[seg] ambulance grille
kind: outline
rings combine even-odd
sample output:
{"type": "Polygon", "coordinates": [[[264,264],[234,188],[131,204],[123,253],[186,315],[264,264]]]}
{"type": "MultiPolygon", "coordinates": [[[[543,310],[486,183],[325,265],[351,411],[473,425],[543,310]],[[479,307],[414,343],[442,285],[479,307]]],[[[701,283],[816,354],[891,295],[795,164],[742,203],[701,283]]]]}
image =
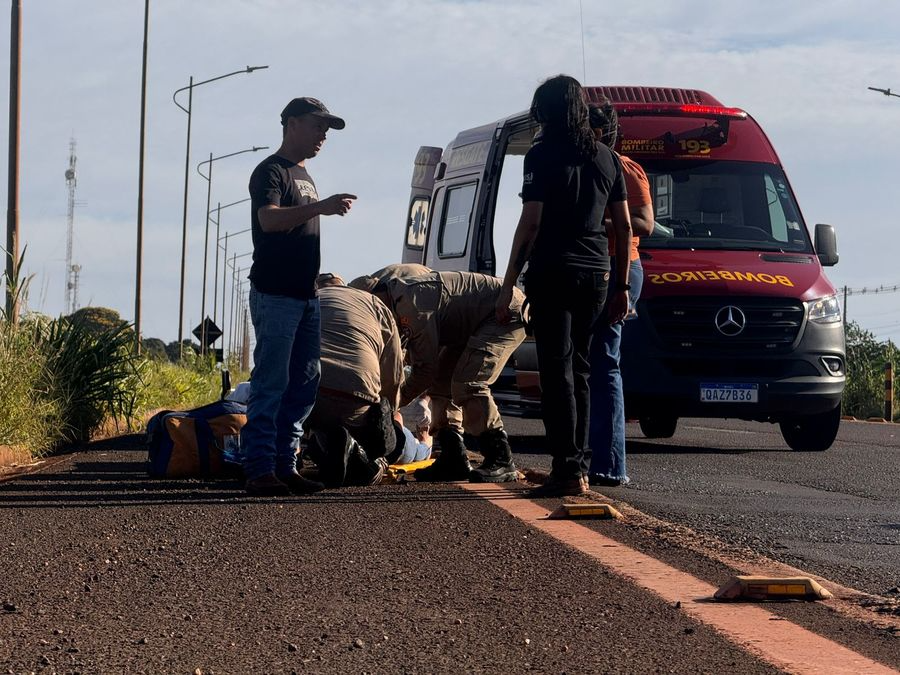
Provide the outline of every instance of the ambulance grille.
{"type": "Polygon", "coordinates": [[[798,335],[804,320],[804,305],[793,299],[717,297],[707,298],[672,297],[649,300],[643,303],[641,311],[646,312],[659,338],[673,353],[716,353],[734,355],[746,355],[780,353],[790,351],[798,335]],[[731,313],[732,324],[725,326],[725,334],[717,326],[717,315],[721,325],[728,322],[728,307],[736,308],[731,313]],[[737,324],[743,321],[743,328],[737,331],[737,324]]]}

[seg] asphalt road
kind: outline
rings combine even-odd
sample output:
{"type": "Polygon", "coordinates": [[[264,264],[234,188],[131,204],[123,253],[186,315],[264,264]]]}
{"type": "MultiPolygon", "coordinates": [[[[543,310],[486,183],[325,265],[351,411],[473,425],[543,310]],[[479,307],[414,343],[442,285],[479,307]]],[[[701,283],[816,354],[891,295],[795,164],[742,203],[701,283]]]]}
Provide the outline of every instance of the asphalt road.
{"type": "Polygon", "coordinates": [[[326,492],[309,498],[250,499],[232,482],[151,481],[143,476],[142,455],[115,441],[72,456],[49,471],[0,484],[0,563],[0,666],[12,673],[310,673],[725,672],[768,673],[777,671],[648,592],[637,589],[575,551],[535,531],[458,486],[392,485],[326,492]]]}
{"type": "MultiPolygon", "coordinates": [[[[108,440],[61,459],[44,471],[0,484],[0,673],[454,673],[458,672],[761,673],[778,671],[673,605],[629,583],[591,559],[456,486],[400,485],[329,491],[307,498],[254,499],[244,496],[237,481],[156,481],[146,478],[135,438],[108,440]]],[[[727,540],[732,539],[848,584],[883,592],[896,582],[898,530],[882,526],[898,523],[898,446],[886,427],[845,426],[839,444],[826,454],[798,455],[782,449],[774,429],[752,425],[687,421],[671,443],[632,441],[632,487],[607,492],[647,512],[727,540]],[[833,541],[839,536],[856,547],[852,554],[833,541]],[[842,522],[835,513],[854,507],[842,522]]],[[[900,633],[844,617],[820,605],[774,605],[770,611],[896,669],[900,666],[900,633]]],[[[735,571],[623,522],[589,526],[714,584],[735,571]]],[[[516,449],[540,452],[544,440],[539,421],[509,419],[516,449]]],[[[546,465],[547,456],[521,454],[520,464],[546,465]]]]}
{"type": "MultiPolygon", "coordinates": [[[[628,471],[633,482],[625,488],[603,488],[603,493],[626,502],[647,513],[737,545],[860,590],[881,595],[897,595],[900,584],[900,425],[843,422],[835,445],[823,453],[796,453],[787,448],[776,425],[729,420],[683,419],[672,439],[646,440],[636,424],[627,424],[628,471]]],[[[546,452],[540,420],[507,418],[521,465],[549,469],[549,456],[532,454],[546,452]]]]}

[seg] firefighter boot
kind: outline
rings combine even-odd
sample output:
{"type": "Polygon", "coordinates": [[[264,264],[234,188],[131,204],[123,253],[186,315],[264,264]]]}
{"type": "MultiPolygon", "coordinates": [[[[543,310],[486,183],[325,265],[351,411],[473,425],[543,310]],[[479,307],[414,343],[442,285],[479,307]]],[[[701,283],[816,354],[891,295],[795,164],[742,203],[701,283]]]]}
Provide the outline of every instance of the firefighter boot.
{"type": "Polygon", "coordinates": [[[326,430],[317,430],[312,432],[308,448],[309,455],[318,464],[320,480],[328,487],[341,487],[345,481],[353,444],[352,439],[344,427],[337,427],[326,430]]]}
{"type": "Polygon", "coordinates": [[[345,484],[353,486],[367,486],[379,484],[383,479],[388,466],[387,462],[382,456],[371,460],[360,444],[351,438],[351,448],[347,468],[345,484]]]}
{"type": "Polygon", "coordinates": [[[442,428],[437,433],[436,440],[441,450],[440,454],[432,465],[416,471],[414,475],[417,481],[424,482],[444,482],[469,480],[472,469],[461,434],[452,428],[442,428]]]}
{"type": "Polygon", "coordinates": [[[495,483],[516,481],[518,477],[516,468],[513,462],[512,453],[506,432],[500,429],[486,431],[479,436],[479,445],[485,458],[481,466],[473,471],[470,478],[471,482],[488,482],[495,483]]]}

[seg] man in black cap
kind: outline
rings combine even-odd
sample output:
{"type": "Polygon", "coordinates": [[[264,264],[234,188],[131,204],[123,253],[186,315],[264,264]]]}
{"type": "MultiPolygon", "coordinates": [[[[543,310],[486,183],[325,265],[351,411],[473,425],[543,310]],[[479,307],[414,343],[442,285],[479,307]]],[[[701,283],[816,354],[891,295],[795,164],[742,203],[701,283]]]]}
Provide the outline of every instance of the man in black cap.
{"type": "Polygon", "coordinates": [[[356,196],[340,192],[320,201],[313,181],[304,163],[318,154],[330,129],[344,129],[344,120],[331,114],[322,102],[311,97],[294,98],[282,111],[283,142],[277,151],[258,165],[250,177],[251,225],[254,250],[251,271],[250,309],[256,337],[247,422],[242,431],[243,465],[248,493],[258,495],[304,494],[321,490],[324,485],[301,477],[296,468],[296,455],[303,423],[314,405],[320,374],[320,315],[315,285],[320,263],[319,216],[347,214],[356,196]]]}

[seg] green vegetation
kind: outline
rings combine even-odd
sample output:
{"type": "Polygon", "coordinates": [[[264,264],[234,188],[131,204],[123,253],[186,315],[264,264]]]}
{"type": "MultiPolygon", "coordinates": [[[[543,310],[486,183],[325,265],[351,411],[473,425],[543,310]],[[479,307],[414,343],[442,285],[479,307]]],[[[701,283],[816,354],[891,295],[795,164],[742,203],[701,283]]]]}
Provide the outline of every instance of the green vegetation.
{"type": "MultiPolygon", "coordinates": [[[[143,355],[135,354],[133,328],[113,310],[102,308],[82,308],[71,316],[53,319],[37,314],[26,314],[13,323],[0,306],[0,456],[39,456],[61,445],[86,441],[103,432],[139,430],[151,414],[160,409],[187,409],[217,400],[221,392],[221,374],[211,359],[198,356],[194,345],[186,342],[183,357],[179,359],[177,341],[167,345],[160,340],[152,338],[142,341],[143,355]]],[[[29,280],[12,279],[10,285],[21,300],[26,299],[29,280]]],[[[235,383],[243,378],[237,373],[235,383]]]]}
{"type": "Polygon", "coordinates": [[[846,327],[847,371],[847,383],[843,398],[843,411],[845,415],[851,415],[860,419],[883,416],[885,395],[885,367],[888,362],[894,363],[894,399],[893,404],[894,420],[900,420],[900,397],[900,382],[895,361],[896,347],[891,341],[879,342],[872,333],[861,328],[854,322],[850,322],[846,327]]]}
{"type": "Polygon", "coordinates": [[[57,442],[65,428],[62,401],[53,394],[52,377],[44,355],[26,332],[14,330],[4,321],[0,327],[0,448],[6,448],[17,456],[39,455],[46,452],[57,442]]]}

